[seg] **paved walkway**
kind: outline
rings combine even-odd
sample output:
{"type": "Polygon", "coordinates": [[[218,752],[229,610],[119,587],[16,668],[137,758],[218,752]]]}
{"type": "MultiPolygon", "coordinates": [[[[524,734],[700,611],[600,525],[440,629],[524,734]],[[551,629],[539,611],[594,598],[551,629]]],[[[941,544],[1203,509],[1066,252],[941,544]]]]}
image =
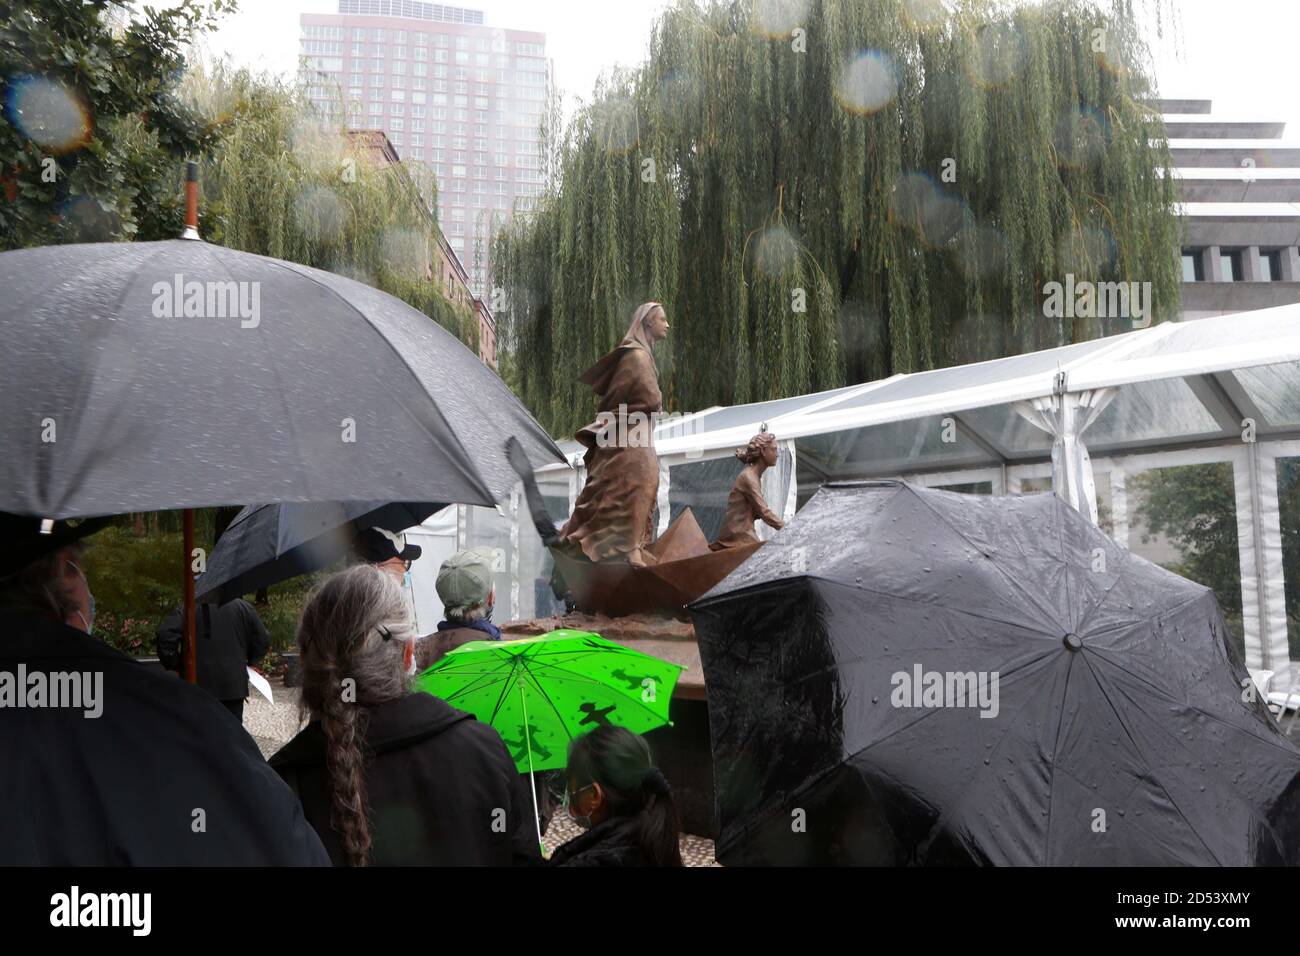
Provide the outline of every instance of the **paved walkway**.
{"type": "MultiPolygon", "coordinates": [[[[300,727],[298,712],[299,688],[285,688],[279,680],[272,682],[272,692],[275,702],[271,704],[254,692],[245,703],[243,721],[245,727],[257,743],[264,757],[270,757],[296,734],[300,727]]],[[[713,858],[713,842],[705,838],[681,834],[681,853],[687,866],[718,866],[713,858]]],[[[543,841],[548,853],[554,850],[557,846],[581,832],[577,825],[560,815],[551,821],[543,841]]]]}

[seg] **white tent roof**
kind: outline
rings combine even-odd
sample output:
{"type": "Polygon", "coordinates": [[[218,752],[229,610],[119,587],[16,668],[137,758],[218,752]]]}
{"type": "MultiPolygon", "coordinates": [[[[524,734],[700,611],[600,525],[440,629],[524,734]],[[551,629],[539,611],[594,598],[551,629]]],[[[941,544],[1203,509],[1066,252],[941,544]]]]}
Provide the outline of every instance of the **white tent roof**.
{"type": "Polygon", "coordinates": [[[1106,338],[979,363],[910,374],[814,394],[716,409],[664,420],[656,431],[656,449],[663,458],[693,457],[742,446],[764,422],[781,439],[804,439],[817,456],[843,460],[833,474],[894,474],[904,470],[988,463],[1042,460],[1050,454],[1051,438],[1016,412],[1013,403],[1052,395],[1060,389],[1059,373],[1068,392],[1115,387],[1119,393],[1087,431],[1092,451],[1164,447],[1219,440],[1241,433],[1243,417],[1253,419],[1259,436],[1300,436],[1300,308],[1299,304],[1258,311],[1159,325],[1106,338]],[[950,415],[956,418],[962,441],[940,442],[941,421],[950,415]]]}

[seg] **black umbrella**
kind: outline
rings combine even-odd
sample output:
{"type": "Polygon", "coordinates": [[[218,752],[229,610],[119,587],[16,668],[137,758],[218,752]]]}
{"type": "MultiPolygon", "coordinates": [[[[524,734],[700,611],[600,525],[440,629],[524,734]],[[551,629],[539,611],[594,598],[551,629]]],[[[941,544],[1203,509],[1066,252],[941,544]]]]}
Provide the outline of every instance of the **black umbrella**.
{"type": "Polygon", "coordinates": [[[260,588],[321,569],[348,555],[355,531],[374,526],[396,533],[419,524],[445,505],[431,502],[325,502],[271,504],[246,507],[233,519],[207,559],[205,572],[196,580],[196,597],[207,602],[223,603],[260,588]]]}
{"type": "Polygon", "coordinates": [[[1300,754],[1274,725],[1228,641],[1213,592],[1129,553],[1053,495],[985,498],[876,482],[825,485],[783,532],[692,607],[707,682],[717,798],[718,857],[723,863],[1008,864],[1300,864],[1300,754]]]}
{"type": "Polygon", "coordinates": [[[388,294],[332,273],[190,240],[72,245],[17,250],[0,254],[0,395],[9,414],[0,417],[0,510],[51,518],[272,501],[441,501],[493,505],[516,481],[503,449],[507,437],[515,435],[534,464],[565,460],[557,447],[490,368],[435,321],[388,294]]]}

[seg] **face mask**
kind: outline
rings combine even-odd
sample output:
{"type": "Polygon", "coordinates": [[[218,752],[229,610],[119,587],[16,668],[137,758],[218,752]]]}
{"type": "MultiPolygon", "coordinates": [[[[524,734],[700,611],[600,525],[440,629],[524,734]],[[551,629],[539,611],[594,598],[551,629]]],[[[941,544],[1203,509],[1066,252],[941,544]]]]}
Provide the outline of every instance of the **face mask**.
{"type": "Polygon", "coordinates": [[[68,564],[75,569],[82,578],[85,584],[88,597],[90,614],[88,621],[85,615],[78,611],[78,615],[82,618],[83,622],[86,626],[86,634],[91,634],[93,630],[93,624],[95,616],[95,599],[93,593],[90,588],[88,580],[81,569],[76,563],[69,561],[68,564]]]}
{"type": "Polygon", "coordinates": [[[565,809],[570,819],[582,829],[587,830],[591,829],[593,825],[590,815],[580,816],[575,813],[576,805],[576,800],[572,799],[578,794],[588,789],[593,785],[588,785],[588,787],[581,788],[572,796],[566,791],[564,802],[565,809]]]}

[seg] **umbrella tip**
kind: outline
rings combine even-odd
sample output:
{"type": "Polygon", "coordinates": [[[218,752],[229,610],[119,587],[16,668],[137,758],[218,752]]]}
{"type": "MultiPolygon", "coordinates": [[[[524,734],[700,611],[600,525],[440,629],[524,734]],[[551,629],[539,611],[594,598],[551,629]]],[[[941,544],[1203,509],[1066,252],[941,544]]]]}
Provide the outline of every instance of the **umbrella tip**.
{"type": "Polygon", "coordinates": [[[1066,634],[1062,640],[1067,649],[1073,652],[1081,649],[1082,645],[1081,640],[1077,634],[1072,632],[1066,634]]]}
{"type": "Polygon", "coordinates": [[[195,160],[186,161],[186,175],[185,179],[186,199],[186,214],[185,227],[180,238],[190,240],[202,240],[198,230],[198,164],[195,160]]]}

